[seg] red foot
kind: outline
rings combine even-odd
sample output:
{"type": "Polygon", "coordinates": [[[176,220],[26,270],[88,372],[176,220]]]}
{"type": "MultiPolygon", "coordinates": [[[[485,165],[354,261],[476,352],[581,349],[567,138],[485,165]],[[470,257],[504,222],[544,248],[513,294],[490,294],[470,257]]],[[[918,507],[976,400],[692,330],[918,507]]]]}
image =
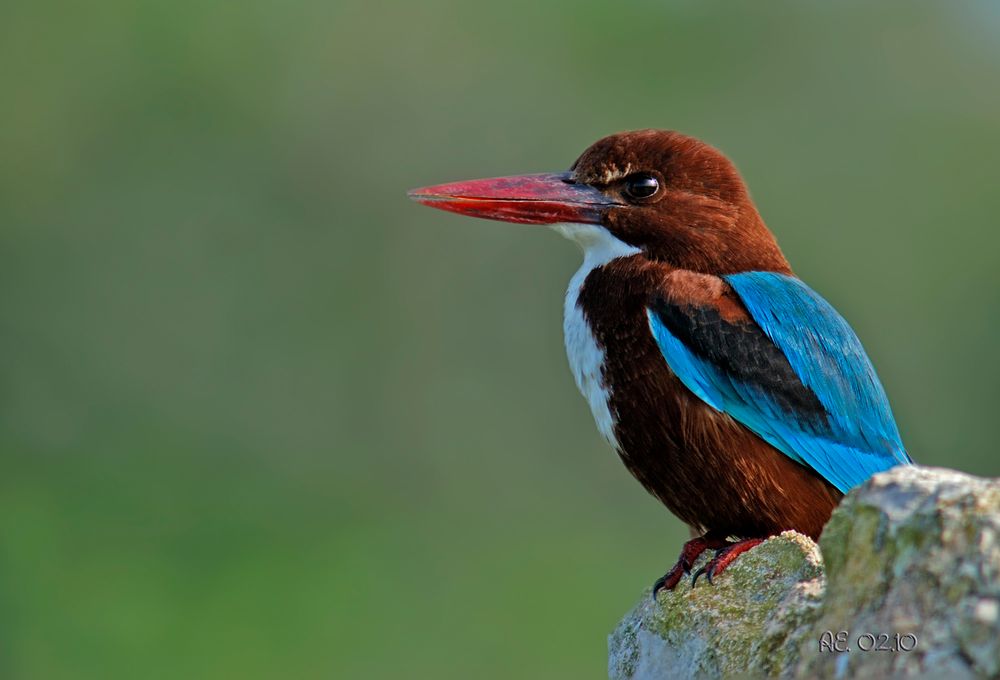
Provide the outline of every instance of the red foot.
{"type": "Polygon", "coordinates": [[[713,584],[713,577],[722,573],[737,557],[763,542],[765,538],[752,538],[738,541],[721,548],[709,562],[695,573],[692,580],[692,589],[701,575],[705,574],[709,583],[713,584]]]}
{"type": "Polygon", "coordinates": [[[685,543],[676,564],[662,577],[654,583],[652,594],[654,601],[661,590],[673,590],[680,581],[684,574],[688,574],[697,558],[706,550],[724,548],[731,544],[723,538],[719,538],[709,533],[685,543]]]}

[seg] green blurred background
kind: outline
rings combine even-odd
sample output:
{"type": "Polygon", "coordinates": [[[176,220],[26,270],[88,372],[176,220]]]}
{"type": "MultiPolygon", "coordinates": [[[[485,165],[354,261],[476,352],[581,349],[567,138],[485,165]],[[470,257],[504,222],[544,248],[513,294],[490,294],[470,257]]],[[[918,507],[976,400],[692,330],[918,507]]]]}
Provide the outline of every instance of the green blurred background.
{"type": "Polygon", "coordinates": [[[546,230],[463,219],[410,204],[405,189],[453,179],[563,169],[595,138],[626,128],[671,127],[702,137],[726,151],[742,169],[765,217],[798,271],[853,322],[879,369],[913,458],[986,476],[1000,473],[992,430],[1000,400],[1000,161],[1000,12],[993,3],[917,3],[421,2],[15,2],[0,4],[0,676],[32,678],[324,677],[581,678],[605,674],[606,634],[672,560],[686,531],[635,483],[599,438],[566,366],[561,337],[562,292],[581,258],[575,247],[546,230]]]}

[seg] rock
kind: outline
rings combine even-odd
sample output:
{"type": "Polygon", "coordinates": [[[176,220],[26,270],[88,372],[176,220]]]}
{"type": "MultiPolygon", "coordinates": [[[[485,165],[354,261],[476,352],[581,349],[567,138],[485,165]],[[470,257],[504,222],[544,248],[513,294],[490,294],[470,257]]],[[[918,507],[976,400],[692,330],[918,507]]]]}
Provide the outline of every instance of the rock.
{"type": "Polygon", "coordinates": [[[962,678],[1000,677],[1000,483],[948,470],[905,465],[880,474],[846,496],[825,529],[818,546],[806,537],[791,531],[771,539],[741,556],[711,586],[703,578],[693,590],[687,580],[654,602],[648,591],[609,638],[609,674],[614,680],[699,677],[731,677],[838,678],[908,676],[962,678]]]}

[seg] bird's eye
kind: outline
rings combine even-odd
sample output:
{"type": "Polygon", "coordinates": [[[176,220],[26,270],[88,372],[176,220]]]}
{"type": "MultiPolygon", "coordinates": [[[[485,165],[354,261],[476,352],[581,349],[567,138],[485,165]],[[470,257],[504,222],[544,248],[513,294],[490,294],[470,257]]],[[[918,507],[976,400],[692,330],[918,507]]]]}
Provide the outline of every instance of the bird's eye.
{"type": "Polygon", "coordinates": [[[656,194],[659,189],[660,184],[657,178],[650,174],[644,173],[637,173],[625,178],[624,191],[627,197],[634,199],[646,199],[651,197],[656,194]]]}

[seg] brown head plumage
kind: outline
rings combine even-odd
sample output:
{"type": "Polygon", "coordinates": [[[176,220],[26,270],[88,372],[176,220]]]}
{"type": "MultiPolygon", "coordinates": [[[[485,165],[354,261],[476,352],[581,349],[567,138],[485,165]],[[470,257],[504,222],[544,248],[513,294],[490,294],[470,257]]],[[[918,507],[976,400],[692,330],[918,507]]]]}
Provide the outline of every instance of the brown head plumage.
{"type": "Polygon", "coordinates": [[[761,270],[790,273],[789,266],[754,205],[743,181],[733,164],[715,148],[694,138],[673,131],[641,130],[615,134],[597,141],[583,153],[571,168],[573,181],[596,188],[615,203],[605,210],[601,224],[623,241],[643,249],[648,257],[682,269],[714,274],[761,270]]]}

